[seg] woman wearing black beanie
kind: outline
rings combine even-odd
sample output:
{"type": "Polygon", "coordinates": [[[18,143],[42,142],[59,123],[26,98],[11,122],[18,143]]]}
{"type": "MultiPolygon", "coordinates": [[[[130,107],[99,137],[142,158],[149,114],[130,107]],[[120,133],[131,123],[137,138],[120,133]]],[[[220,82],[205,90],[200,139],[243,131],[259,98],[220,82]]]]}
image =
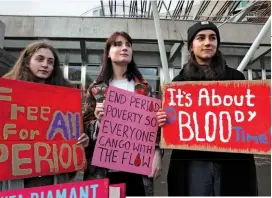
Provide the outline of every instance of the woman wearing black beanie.
{"type": "MultiPolygon", "coordinates": [[[[168,175],[168,196],[258,196],[257,183],[256,168],[253,154],[225,153],[200,151],[178,150],[173,150],[170,161],[170,165],[168,175]]],[[[206,21],[202,22],[198,22],[188,29],[188,49],[191,53],[188,61],[180,72],[172,81],[208,81],[241,80],[245,80],[243,73],[227,66],[219,49],[220,43],[220,36],[218,28],[211,22],[206,21]]],[[[165,112],[159,112],[157,116],[158,122],[160,126],[164,126],[166,116],[165,112]]]]}

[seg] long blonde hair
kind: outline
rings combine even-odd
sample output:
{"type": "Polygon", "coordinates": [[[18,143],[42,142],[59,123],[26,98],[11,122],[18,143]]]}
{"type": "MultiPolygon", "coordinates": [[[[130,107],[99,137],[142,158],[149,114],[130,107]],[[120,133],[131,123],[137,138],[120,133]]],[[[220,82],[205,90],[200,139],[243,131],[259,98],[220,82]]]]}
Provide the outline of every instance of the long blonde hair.
{"type": "Polygon", "coordinates": [[[42,40],[31,43],[27,46],[21,53],[18,59],[15,64],[9,72],[2,77],[11,79],[27,81],[33,82],[37,82],[38,80],[33,74],[30,70],[28,66],[33,55],[37,51],[42,48],[48,49],[53,53],[54,59],[54,68],[52,73],[50,77],[45,80],[45,83],[48,84],[62,86],[68,87],[72,87],[71,83],[69,83],[69,81],[64,78],[62,71],[60,67],[60,62],[57,54],[55,50],[51,44],[46,40],[42,40]]]}

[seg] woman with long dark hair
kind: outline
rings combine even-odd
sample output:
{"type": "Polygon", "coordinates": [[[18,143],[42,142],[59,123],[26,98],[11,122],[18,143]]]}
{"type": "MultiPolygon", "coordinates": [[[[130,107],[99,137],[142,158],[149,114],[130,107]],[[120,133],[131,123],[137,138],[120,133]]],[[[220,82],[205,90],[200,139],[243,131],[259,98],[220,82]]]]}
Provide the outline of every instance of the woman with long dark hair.
{"type": "Polygon", "coordinates": [[[84,119],[86,133],[88,133],[90,137],[90,145],[86,150],[88,165],[87,171],[84,173],[85,180],[91,179],[108,178],[111,184],[122,183],[126,183],[126,196],[154,196],[153,187],[153,178],[160,176],[161,166],[161,151],[159,147],[159,142],[160,132],[158,135],[155,154],[153,162],[152,173],[150,177],[138,174],[105,169],[91,165],[91,161],[95,145],[100,123],[104,108],[105,92],[109,86],[114,86],[129,91],[152,97],[151,89],[147,81],[143,79],[143,77],[137,68],[133,59],[132,40],[128,34],[124,32],[115,32],[107,39],[104,51],[101,71],[96,81],[90,85],[87,92],[87,96],[85,108],[84,119]]]}
{"type": "MultiPolygon", "coordinates": [[[[19,80],[37,83],[44,84],[54,85],[55,86],[72,87],[71,83],[65,79],[61,70],[58,56],[54,48],[51,46],[47,40],[33,42],[26,47],[21,53],[17,61],[13,67],[3,78],[6,78],[15,80],[19,80]]],[[[76,172],[71,173],[64,173],[56,175],[38,177],[24,178],[24,188],[32,187],[36,187],[41,186],[65,183],[73,181],[76,172]]],[[[84,147],[87,147],[89,143],[89,138],[86,134],[82,134],[79,138],[77,144],[83,144],[84,147]]]]}
{"type": "MultiPolygon", "coordinates": [[[[254,161],[254,156],[251,154],[227,153],[200,151],[178,150],[173,150],[170,161],[170,165],[168,175],[168,196],[258,196],[257,185],[256,169],[254,161]]],[[[185,64],[183,68],[173,81],[213,81],[236,80],[245,80],[243,73],[228,66],[219,49],[220,43],[220,36],[218,28],[211,22],[206,21],[197,23],[188,29],[188,49],[190,52],[189,62],[185,64]]],[[[157,115],[159,126],[166,125],[166,113],[160,110],[157,115]]]]}

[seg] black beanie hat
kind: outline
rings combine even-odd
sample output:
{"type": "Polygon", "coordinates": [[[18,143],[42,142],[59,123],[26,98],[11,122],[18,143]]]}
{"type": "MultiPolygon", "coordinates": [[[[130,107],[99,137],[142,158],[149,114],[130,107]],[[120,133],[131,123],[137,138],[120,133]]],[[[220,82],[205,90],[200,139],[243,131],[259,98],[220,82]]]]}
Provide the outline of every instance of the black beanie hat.
{"type": "Polygon", "coordinates": [[[194,39],[198,32],[202,31],[203,30],[213,30],[216,34],[218,43],[217,48],[219,48],[220,42],[220,36],[219,31],[216,25],[213,23],[209,21],[203,21],[195,24],[188,29],[187,34],[188,50],[190,50],[192,43],[194,39]]]}

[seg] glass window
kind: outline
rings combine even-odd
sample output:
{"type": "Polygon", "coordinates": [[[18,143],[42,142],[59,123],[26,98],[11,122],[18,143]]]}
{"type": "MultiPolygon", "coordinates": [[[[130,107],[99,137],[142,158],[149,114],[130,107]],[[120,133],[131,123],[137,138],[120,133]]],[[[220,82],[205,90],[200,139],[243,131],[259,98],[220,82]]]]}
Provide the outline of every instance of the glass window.
{"type": "Polygon", "coordinates": [[[85,89],[87,90],[87,89],[92,82],[97,79],[97,77],[100,71],[100,67],[97,65],[88,65],[86,71],[86,82],[85,86],[86,85],[85,89]]]}
{"type": "Polygon", "coordinates": [[[181,69],[182,68],[174,68],[174,77],[175,77],[180,73],[181,69]]]}
{"type": "Polygon", "coordinates": [[[152,89],[152,93],[153,97],[160,98],[160,81],[159,79],[155,80],[150,80],[146,79],[151,87],[152,89]]]}
{"type": "Polygon", "coordinates": [[[252,80],[262,80],[262,77],[261,70],[252,70],[252,80]]]}
{"type": "Polygon", "coordinates": [[[81,79],[81,64],[69,64],[68,77],[69,80],[74,81],[80,81],[81,79]]]}
{"type": "Polygon", "coordinates": [[[245,77],[246,80],[248,80],[248,71],[246,70],[244,70],[243,73],[245,77]]]}
{"type": "Polygon", "coordinates": [[[264,65],[266,69],[270,69],[271,67],[271,57],[264,57],[264,65]]]}
{"type": "Polygon", "coordinates": [[[93,10],[93,16],[99,16],[99,11],[97,10],[93,10]]]}
{"type": "Polygon", "coordinates": [[[60,63],[60,67],[63,73],[63,71],[64,63],[60,63]]]}
{"type": "Polygon", "coordinates": [[[266,78],[267,80],[271,79],[271,70],[266,70],[266,78]]]}
{"type": "Polygon", "coordinates": [[[140,68],[142,67],[138,68],[142,75],[145,76],[158,76],[158,68],[142,68],[144,67],[140,68]]]}
{"type": "Polygon", "coordinates": [[[87,68],[87,73],[96,74],[98,75],[101,69],[102,68],[98,65],[88,65],[87,68]]]}
{"type": "Polygon", "coordinates": [[[141,73],[142,74],[144,79],[147,80],[152,89],[153,95],[154,97],[158,98],[160,97],[159,92],[160,87],[159,72],[158,68],[150,68],[144,67],[140,67],[138,68],[141,73]]]}

